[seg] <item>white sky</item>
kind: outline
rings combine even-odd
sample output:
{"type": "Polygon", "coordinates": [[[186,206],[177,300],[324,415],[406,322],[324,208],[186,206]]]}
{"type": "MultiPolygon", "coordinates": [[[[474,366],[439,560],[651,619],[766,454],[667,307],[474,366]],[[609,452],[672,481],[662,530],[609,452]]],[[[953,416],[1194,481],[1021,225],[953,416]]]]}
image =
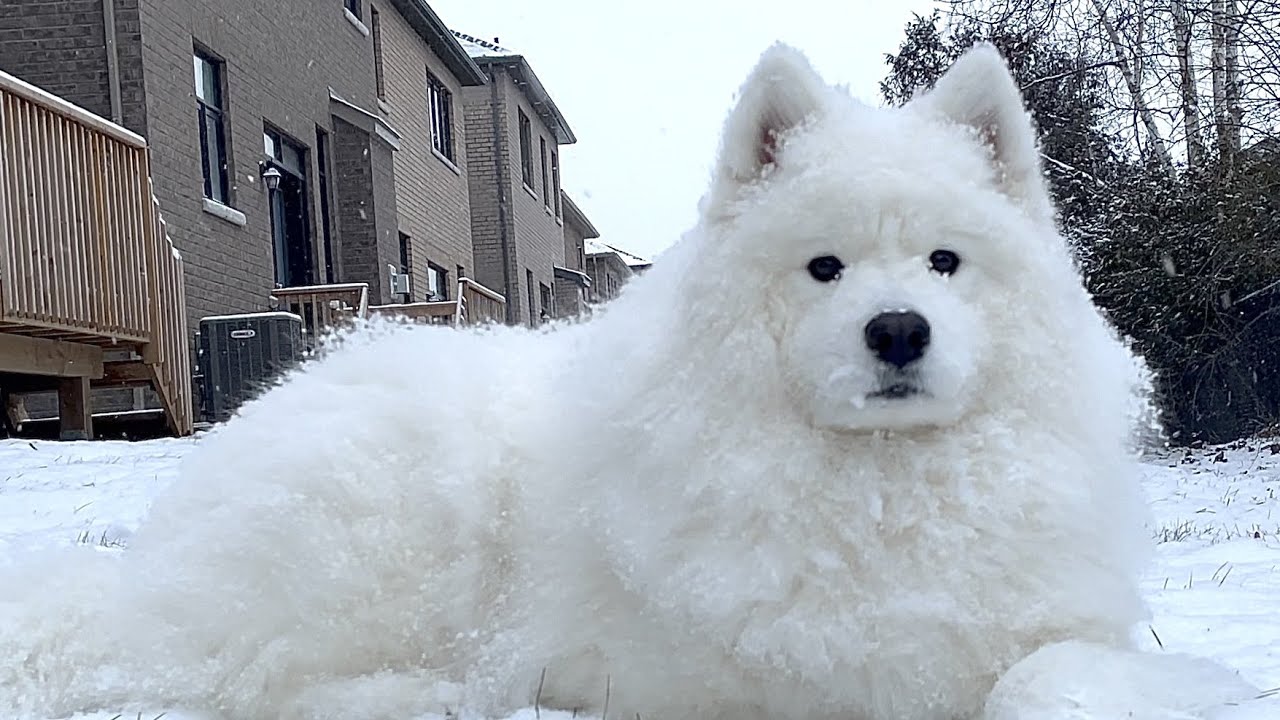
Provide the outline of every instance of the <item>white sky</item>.
{"type": "Polygon", "coordinates": [[[562,185],[610,244],[649,258],[674,243],[695,221],[697,203],[705,189],[723,121],[739,86],[764,49],[779,39],[803,50],[828,82],[848,85],[857,97],[879,104],[878,83],[885,77],[884,53],[896,51],[912,11],[924,14],[934,6],[933,0],[650,0],[642,2],[599,0],[488,0],[428,0],[435,11],[452,29],[491,41],[496,36],[503,46],[526,57],[574,131],[579,142],[562,150],[562,185]]]}

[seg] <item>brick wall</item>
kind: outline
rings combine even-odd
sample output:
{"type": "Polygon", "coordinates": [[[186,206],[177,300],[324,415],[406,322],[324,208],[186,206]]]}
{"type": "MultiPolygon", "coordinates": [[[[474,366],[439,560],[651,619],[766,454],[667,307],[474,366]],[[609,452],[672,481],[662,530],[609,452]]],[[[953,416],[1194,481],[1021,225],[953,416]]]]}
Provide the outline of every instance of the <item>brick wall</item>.
{"type": "Polygon", "coordinates": [[[580,315],[585,309],[585,295],[582,289],[575,283],[560,280],[555,287],[556,301],[556,318],[568,318],[580,315]]]}
{"type": "Polygon", "coordinates": [[[116,49],[121,88],[122,124],[140,135],[147,136],[145,81],[142,53],[142,42],[139,0],[115,0],[115,22],[117,45],[116,49]]]}
{"type": "MultiPolygon", "coordinates": [[[[490,82],[487,86],[470,87],[463,89],[463,108],[465,124],[469,198],[470,202],[474,274],[477,281],[498,292],[507,294],[506,277],[516,280],[517,265],[513,251],[504,274],[503,238],[512,236],[509,207],[511,191],[510,164],[505,158],[511,153],[511,139],[506,133],[496,132],[494,120],[495,106],[500,119],[508,95],[512,90],[504,72],[499,68],[491,71],[490,82]]],[[[508,297],[508,323],[516,320],[514,305],[518,305],[519,297],[508,297]]]]}
{"type": "MultiPolygon", "coordinates": [[[[554,135],[539,118],[526,96],[512,85],[509,92],[505,118],[513,149],[508,155],[514,186],[511,193],[515,244],[520,272],[517,277],[520,286],[518,292],[521,301],[518,322],[537,324],[538,289],[541,284],[554,288],[555,282],[552,268],[565,262],[563,231],[560,219],[547,211],[544,199],[555,189],[543,186],[540,161],[540,139],[546,139],[548,154],[548,185],[552,184],[550,172],[550,152],[559,150],[554,135]],[[533,167],[533,185],[526,188],[522,179],[519,143],[519,124],[517,107],[531,120],[531,152],[533,167]],[[528,312],[527,290],[524,285],[531,270],[532,274],[535,306],[532,318],[528,312]]],[[[551,203],[554,210],[554,198],[551,203]]]]}
{"type": "MultiPolygon", "coordinates": [[[[315,146],[317,127],[332,128],[328,87],[363,108],[375,108],[371,39],[344,18],[342,0],[316,0],[304,3],[263,3],[246,0],[139,0],[142,40],[141,61],[145,71],[148,136],[153,148],[153,172],[160,201],[174,241],[186,260],[189,316],[193,333],[201,316],[266,309],[274,280],[270,220],[258,165],[263,156],[263,128],[266,121],[309,150],[308,159],[309,214],[317,280],[322,280],[324,268],[315,146]],[[192,76],[193,42],[224,59],[231,194],[230,204],[247,218],[243,226],[204,212],[199,139],[192,76]]],[[[330,180],[334,192],[346,181],[336,170],[330,180]]]]}
{"type": "Polygon", "coordinates": [[[564,267],[580,271],[584,269],[586,232],[582,228],[571,222],[565,222],[563,227],[564,249],[564,267]]]}
{"type": "Polygon", "coordinates": [[[373,142],[368,133],[344,121],[334,119],[333,162],[334,174],[345,179],[335,190],[335,209],[338,229],[342,239],[339,249],[341,266],[345,277],[359,277],[370,283],[370,303],[389,302],[383,254],[380,249],[375,192],[375,166],[373,160],[373,142]]]}
{"type": "Polygon", "coordinates": [[[592,280],[592,285],[588,292],[588,301],[593,304],[598,304],[606,302],[616,297],[621,291],[622,286],[635,274],[615,253],[597,253],[587,256],[585,270],[592,280]]]}
{"type": "MultiPolygon", "coordinates": [[[[380,110],[402,137],[402,148],[395,156],[396,192],[399,230],[410,236],[414,300],[424,300],[428,285],[426,276],[429,261],[448,271],[451,284],[457,281],[457,267],[463,267],[469,274],[474,272],[470,197],[468,189],[467,134],[463,104],[463,88],[457,79],[410,25],[389,3],[382,2],[375,5],[381,19],[386,97],[380,110]],[[453,161],[433,150],[427,88],[427,71],[441,81],[452,95],[453,161]]],[[[449,298],[454,296],[457,288],[449,288],[449,298]]]]}
{"type": "Polygon", "coordinates": [[[555,191],[542,185],[540,139],[546,139],[548,155],[548,185],[553,184],[550,171],[550,152],[560,152],[552,132],[546,127],[503,67],[490,67],[491,86],[465,91],[472,212],[472,232],[479,281],[508,294],[509,322],[537,325],[541,285],[555,289],[554,266],[566,263],[562,220],[546,209],[546,193],[555,191]],[[531,120],[531,151],[534,167],[533,185],[523,183],[519,138],[519,110],[531,120]],[[509,288],[502,275],[501,235],[504,228],[510,241],[509,288]],[[495,133],[500,141],[495,162],[494,139],[495,133]],[[533,314],[529,306],[529,288],[533,290],[533,314]],[[497,105],[496,131],[493,109],[497,105]],[[506,223],[498,218],[502,209],[506,223]]]}
{"type": "Polygon", "coordinates": [[[111,109],[102,0],[0,0],[0,69],[61,97],[105,118],[111,118],[111,109]]]}

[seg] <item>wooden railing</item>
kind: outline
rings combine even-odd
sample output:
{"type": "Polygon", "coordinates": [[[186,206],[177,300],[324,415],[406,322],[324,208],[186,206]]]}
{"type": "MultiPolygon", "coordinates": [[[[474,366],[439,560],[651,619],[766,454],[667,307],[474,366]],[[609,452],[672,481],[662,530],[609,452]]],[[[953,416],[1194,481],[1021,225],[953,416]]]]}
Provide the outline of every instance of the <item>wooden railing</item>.
{"type": "Polygon", "coordinates": [[[468,278],[459,280],[455,299],[446,301],[422,302],[369,306],[368,301],[368,284],[357,283],[281,288],[272,292],[279,310],[295,314],[302,318],[304,331],[309,346],[314,347],[328,334],[349,327],[359,320],[375,316],[406,319],[412,322],[453,326],[477,325],[503,321],[505,317],[505,297],[468,278]]]}
{"type": "Polygon", "coordinates": [[[457,301],[437,301],[435,302],[425,302],[383,305],[370,307],[370,314],[391,318],[400,318],[415,322],[444,325],[461,325],[461,304],[457,301]]]}
{"type": "Polygon", "coordinates": [[[0,71],[0,332],[70,343],[135,350],[149,369],[175,434],[188,434],[192,427],[190,359],[187,342],[182,260],[170,241],[151,186],[148,146],[142,137],[0,71]]]}
{"type": "Polygon", "coordinates": [[[295,314],[301,318],[307,346],[314,347],[328,334],[351,326],[356,320],[366,318],[369,312],[368,297],[369,291],[367,283],[347,283],[339,284],[278,288],[271,293],[277,302],[278,310],[295,314]]]}
{"type": "Polygon", "coordinates": [[[468,278],[462,278],[459,282],[459,297],[463,303],[467,324],[476,325],[505,322],[506,302],[504,296],[468,278]]]}

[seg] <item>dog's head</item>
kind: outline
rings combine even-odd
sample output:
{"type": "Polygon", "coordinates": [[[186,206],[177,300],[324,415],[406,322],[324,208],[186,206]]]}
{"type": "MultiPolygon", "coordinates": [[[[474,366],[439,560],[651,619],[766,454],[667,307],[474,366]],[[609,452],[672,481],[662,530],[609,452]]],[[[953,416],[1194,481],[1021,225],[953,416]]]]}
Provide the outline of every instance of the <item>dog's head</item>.
{"type": "Polygon", "coordinates": [[[931,90],[899,109],[872,109],[824,83],[798,52],[781,45],[768,50],[746,83],[726,126],[711,191],[704,200],[699,273],[735,272],[719,284],[725,299],[751,308],[773,340],[787,396],[818,426],[842,430],[897,429],[952,424],[983,403],[1011,406],[1044,391],[1046,402],[1058,402],[1059,383],[1097,380],[1097,369],[1075,364],[1072,343],[1106,344],[1103,354],[1120,347],[1092,307],[1065,241],[1056,230],[1053,205],[1044,182],[1034,130],[1005,63],[993,47],[982,44],[961,57],[931,90]]]}

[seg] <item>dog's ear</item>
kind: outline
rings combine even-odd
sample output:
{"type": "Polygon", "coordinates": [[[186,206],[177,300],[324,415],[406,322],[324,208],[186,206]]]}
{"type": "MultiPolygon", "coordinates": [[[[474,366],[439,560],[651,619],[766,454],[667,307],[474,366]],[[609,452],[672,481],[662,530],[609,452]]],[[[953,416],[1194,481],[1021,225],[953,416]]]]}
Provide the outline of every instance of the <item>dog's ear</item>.
{"type": "Polygon", "coordinates": [[[737,101],[724,126],[710,201],[714,206],[723,206],[744,186],[759,179],[772,166],[784,161],[783,148],[788,133],[820,112],[827,87],[802,52],[780,43],[769,48],[763,55],[739,91],[737,101]]]}
{"type": "Polygon", "coordinates": [[[1044,178],[1034,126],[1025,108],[1021,92],[1014,80],[1004,59],[992,44],[984,42],[976,45],[961,56],[943,75],[932,90],[917,97],[910,105],[973,129],[980,140],[990,149],[1002,189],[1034,217],[1053,222],[1053,205],[1044,178]]]}

